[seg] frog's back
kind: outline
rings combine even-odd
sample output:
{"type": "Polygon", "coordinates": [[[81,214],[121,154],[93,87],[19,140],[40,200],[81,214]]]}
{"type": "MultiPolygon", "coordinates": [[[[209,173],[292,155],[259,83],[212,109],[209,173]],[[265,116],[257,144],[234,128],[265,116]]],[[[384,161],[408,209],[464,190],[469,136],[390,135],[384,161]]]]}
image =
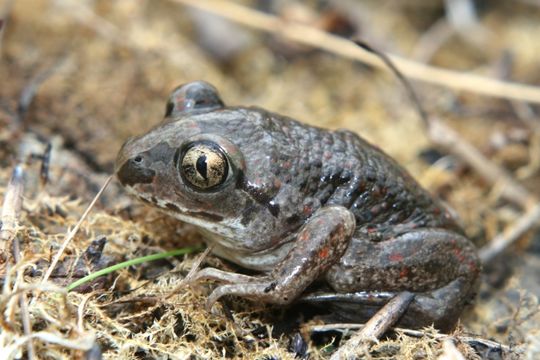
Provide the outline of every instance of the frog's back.
{"type": "Polygon", "coordinates": [[[370,236],[382,237],[393,236],[412,229],[433,227],[460,231],[448,211],[416,182],[403,168],[387,155],[354,133],[344,130],[330,131],[303,124],[289,118],[263,112],[261,124],[274,140],[277,167],[273,170],[282,182],[288,185],[289,197],[299,198],[297,211],[305,213],[326,205],[341,205],[349,209],[354,213],[357,224],[357,232],[364,233],[370,236]],[[291,189],[297,193],[292,194],[291,189]]]}

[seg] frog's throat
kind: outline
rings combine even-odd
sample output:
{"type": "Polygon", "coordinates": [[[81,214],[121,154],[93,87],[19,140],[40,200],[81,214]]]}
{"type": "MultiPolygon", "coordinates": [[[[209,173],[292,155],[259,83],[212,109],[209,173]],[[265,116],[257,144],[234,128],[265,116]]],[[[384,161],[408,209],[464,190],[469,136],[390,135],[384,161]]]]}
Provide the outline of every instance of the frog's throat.
{"type": "Polygon", "coordinates": [[[295,243],[291,241],[281,243],[273,247],[258,251],[254,251],[245,249],[238,249],[225,246],[221,240],[218,243],[215,239],[207,238],[208,243],[214,246],[212,252],[219,257],[226,259],[245,268],[253,270],[267,272],[273,270],[290,252],[295,243]]]}

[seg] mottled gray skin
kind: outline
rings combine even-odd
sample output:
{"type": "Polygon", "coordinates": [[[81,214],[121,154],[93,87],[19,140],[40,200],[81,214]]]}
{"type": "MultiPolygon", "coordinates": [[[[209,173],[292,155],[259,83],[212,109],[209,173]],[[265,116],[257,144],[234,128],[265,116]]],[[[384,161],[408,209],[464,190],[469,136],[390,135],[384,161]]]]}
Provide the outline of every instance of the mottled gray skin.
{"type": "Polygon", "coordinates": [[[223,295],[235,295],[269,303],[288,304],[298,300],[324,304],[345,320],[364,321],[398,292],[406,290],[416,293],[415,298],[400,322],[400,326],[419,327],[433,325],[445,331],[454,326],[464,305],[471,300],[480,267],[475,248],[455,223],[446,209],[423,189],[409,174],[387,155],[352,132],[344,130],[330,131],[306,125],[292,119],[254,107],[225,107],[212,85],[197,81],[178,88],[170,96],[165,120],[146,134],[127,140],[117,158],[117,177],[129,192],[181,220],[198,226],[217,255],[246,268],[259,271],[261,276],[249,276],[208,268],[198,272],[197,279],[213,279],[223,283],[214,290],[207,301],[210,307],[223,295]],[[193,189],[180,174],[181,149],[187,144],[200,139],[218,145],[228,159],[229,172],[222,185],[210,191],[193,189]]]}

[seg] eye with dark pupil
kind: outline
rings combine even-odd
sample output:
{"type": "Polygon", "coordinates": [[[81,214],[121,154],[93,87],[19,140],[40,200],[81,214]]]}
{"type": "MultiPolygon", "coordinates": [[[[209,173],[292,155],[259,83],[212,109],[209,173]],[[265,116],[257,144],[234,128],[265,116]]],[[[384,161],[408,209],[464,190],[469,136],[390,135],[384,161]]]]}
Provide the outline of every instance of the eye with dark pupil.
{"type": "Polygon", "coordinates": [[[181,177],[187,185],[198,190],[210,190],[224,183],[227,178],[229,169],[229,165],[225,154],[216,144],[206,141],[201,141],[190,144],[181,152],[181,156],[178,165],[181,177]]]}
{"type": "Polygon", "coordinates": [[[197,160],[196,164],[196,168],[199,174],[206,180],[208,180],[207,169],[207,159],[206,155],[201,155],[197,160]]]}

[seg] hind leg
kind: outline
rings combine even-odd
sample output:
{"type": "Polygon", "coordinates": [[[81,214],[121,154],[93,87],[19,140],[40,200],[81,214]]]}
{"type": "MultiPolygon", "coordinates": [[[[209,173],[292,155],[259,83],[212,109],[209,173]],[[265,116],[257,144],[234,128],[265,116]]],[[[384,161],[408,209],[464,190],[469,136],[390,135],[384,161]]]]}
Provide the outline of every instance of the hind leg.
{"type": "Polygon", "coordinates": [[[410,291],[417,294],[400,322],[400,326],[415,327],[415,328],[433,325],[442,330],[448,330],[454,326],[463,307],[472,296],[479,269],[479,263],[474,246],[463,236],[445,230],[433,229],[424,229],[410,232],[388,240],[377,242],[359,239],[354,239],[340,263],[335,265],[327,274],[326,279],[334,291],[334,298],[330,301],[331,295],[312,294],[309,302],[319,302],[324,298],[336,308],[341,316],[354,321],[374,313],[392,296],[401,291],[410,291]]]}
{"type": "MultiPolygon", "coordinates": [[[[443,332],[452,330],[464,305],[468,304],[474,295],[465,287],[463,279],[457,279],[444,287],[428,293],[417,293],[405,312],[398,322],[396,326],[407,328],[419,328],[432,325],[443,332]]],[[[361,291],[352,293],[317,292],[306,294],[299,301],[330,309],[338,321],[350,321],[362,323],[367,321],[397,294],[393,292],[361,291]]]]}

